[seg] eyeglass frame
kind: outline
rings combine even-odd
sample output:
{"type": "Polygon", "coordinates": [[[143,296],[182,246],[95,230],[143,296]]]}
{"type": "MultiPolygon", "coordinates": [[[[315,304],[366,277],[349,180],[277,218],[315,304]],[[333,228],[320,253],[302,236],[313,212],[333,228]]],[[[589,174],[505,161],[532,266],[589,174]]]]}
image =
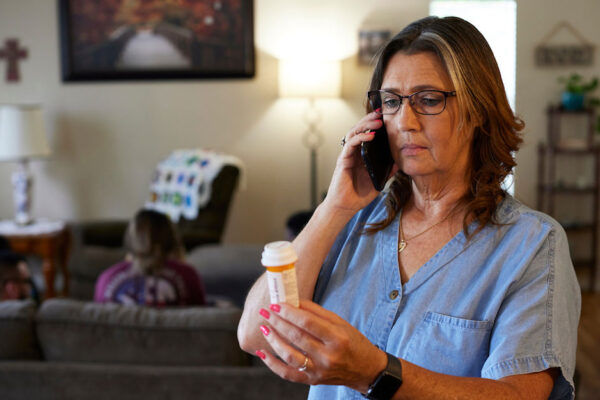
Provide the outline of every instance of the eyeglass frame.
{"type": "Polygon", "coordinates": [[[409,95],[404,96],[388,90],[380,90],[367,91],[367,97],[371,103],[371,105],[375,112],[380,115],[393,115],[401,109],[404,104],[404,99],[408,99],[408,103],[415,113],[422,115],[438,115],[442,113],[446,108],[447,104],[447,97],[456,97],[456,91],[446,91],[434,89],[426,89],[420,90],[409,95]],[[414,106],[412,100],[413,96],[423,92],[436,92],[444,94],[444,105],[441,111],[437,113],[423,113],[418,111],[414,106]],[[392,113],[383,114],[382,112],[378,112],[374,105],[372,103],[370,98],[372,94],[381,93],[381,92],[390,94],[395,96],[400,99],[400,104],[396,110],[392,113]]]}

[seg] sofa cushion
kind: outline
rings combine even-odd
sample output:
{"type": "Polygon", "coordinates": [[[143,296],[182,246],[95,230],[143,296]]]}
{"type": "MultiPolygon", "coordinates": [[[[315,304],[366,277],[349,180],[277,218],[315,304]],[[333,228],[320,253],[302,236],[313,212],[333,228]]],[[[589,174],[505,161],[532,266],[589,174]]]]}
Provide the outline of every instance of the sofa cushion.
{"type": "Polygon", "coordinates": [[[237,340],[236,331],[241,312],[238,308],[194,307],[156,309],[152,308],[85,302],[69,299],[51,299],[44,302],[37,316],[37,333],[44,357],[50,361],[72,361],[167,365],[249,365],[249,356],[240,349],[237,340]]]}
{"type": "Polygon", "coordinates": [[[0,302],[0,360],[35,359],[40,359],[41,357],[35,334],[34,321],[36,307],[34,302],[29,300],[12,300],[0,302]]]}
{"type": "Polygon", "coordinates": [[[94,293],[95,283],[97,279],[102,272],[115,264],[124,260],[125,256],[125,248],[115,248],[96,246],[86,246],[73,254],[69,262],[70,284],[69,297],[81,300],[92,300],[94,293]]]}
{"type": "Polygon", "coordinates": [[[212,244],[196,247],[187,256],[188,263],[194,266],[203,279],[208,297],[229,298],[237,307],[242,307],[249,290],[256,280],[265,270],[261,263],[261,253],[264,246],[253,244],[227,244],[221,245],[212,244]]]}

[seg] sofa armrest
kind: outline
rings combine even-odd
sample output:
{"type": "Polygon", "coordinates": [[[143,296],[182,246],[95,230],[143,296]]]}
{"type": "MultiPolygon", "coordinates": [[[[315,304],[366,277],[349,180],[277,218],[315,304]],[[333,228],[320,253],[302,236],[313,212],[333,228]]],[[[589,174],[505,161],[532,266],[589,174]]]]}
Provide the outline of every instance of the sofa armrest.
{"type": "Polygon", "coordinates": [[[13,360],[40,359],[41,357],[35,334],[34,324],[34,320],[36,309],[35,303],[30,300],[10,300],[0,302],[0,360],[13,360]]]}

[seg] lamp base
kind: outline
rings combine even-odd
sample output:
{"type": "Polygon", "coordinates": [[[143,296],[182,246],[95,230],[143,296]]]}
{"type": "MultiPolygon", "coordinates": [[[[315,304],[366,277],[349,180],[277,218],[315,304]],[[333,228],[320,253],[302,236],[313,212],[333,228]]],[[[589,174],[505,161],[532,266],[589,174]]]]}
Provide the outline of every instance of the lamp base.
{"type": "Polygon", "coordinates": [[[314,211],[318,203],[317,194],[317,148],[321,146],[324,141],[324,137],[322,133],[318,128],[318,123],[321,117],[320,113],[315,103],[315,99],[311,97],[309,100],[309,104],[304,117],[308,127],[302,137],[303,143],[310,151],[310,186],[311,206],[314,211]]]}
{"type": "Polygon", "coordinates": [[[19,164],[19,168],[12,174],[11,178],[13,186],[13,198],[15,209],[15,222],[19,225],[27,225],[33,222],[30,211],[31,211],[31,190],[33,183],[33,178],[29,171],[27,160],[22,160],[19,164]]]}

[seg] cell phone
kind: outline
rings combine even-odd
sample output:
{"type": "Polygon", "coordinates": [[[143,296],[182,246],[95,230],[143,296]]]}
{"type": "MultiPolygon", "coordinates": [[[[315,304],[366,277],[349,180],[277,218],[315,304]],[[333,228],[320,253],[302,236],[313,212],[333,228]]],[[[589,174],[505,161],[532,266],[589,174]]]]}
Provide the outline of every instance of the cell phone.
{"type": "Polygon", "coordinates": [[[374,188],[378,191],[383,191],[393,166],[394,161],[391,154],[387,132],[384,125],[376,130],[372,141],[361,143],[361,155],[366,169],[371,179],[374,188]]]}

